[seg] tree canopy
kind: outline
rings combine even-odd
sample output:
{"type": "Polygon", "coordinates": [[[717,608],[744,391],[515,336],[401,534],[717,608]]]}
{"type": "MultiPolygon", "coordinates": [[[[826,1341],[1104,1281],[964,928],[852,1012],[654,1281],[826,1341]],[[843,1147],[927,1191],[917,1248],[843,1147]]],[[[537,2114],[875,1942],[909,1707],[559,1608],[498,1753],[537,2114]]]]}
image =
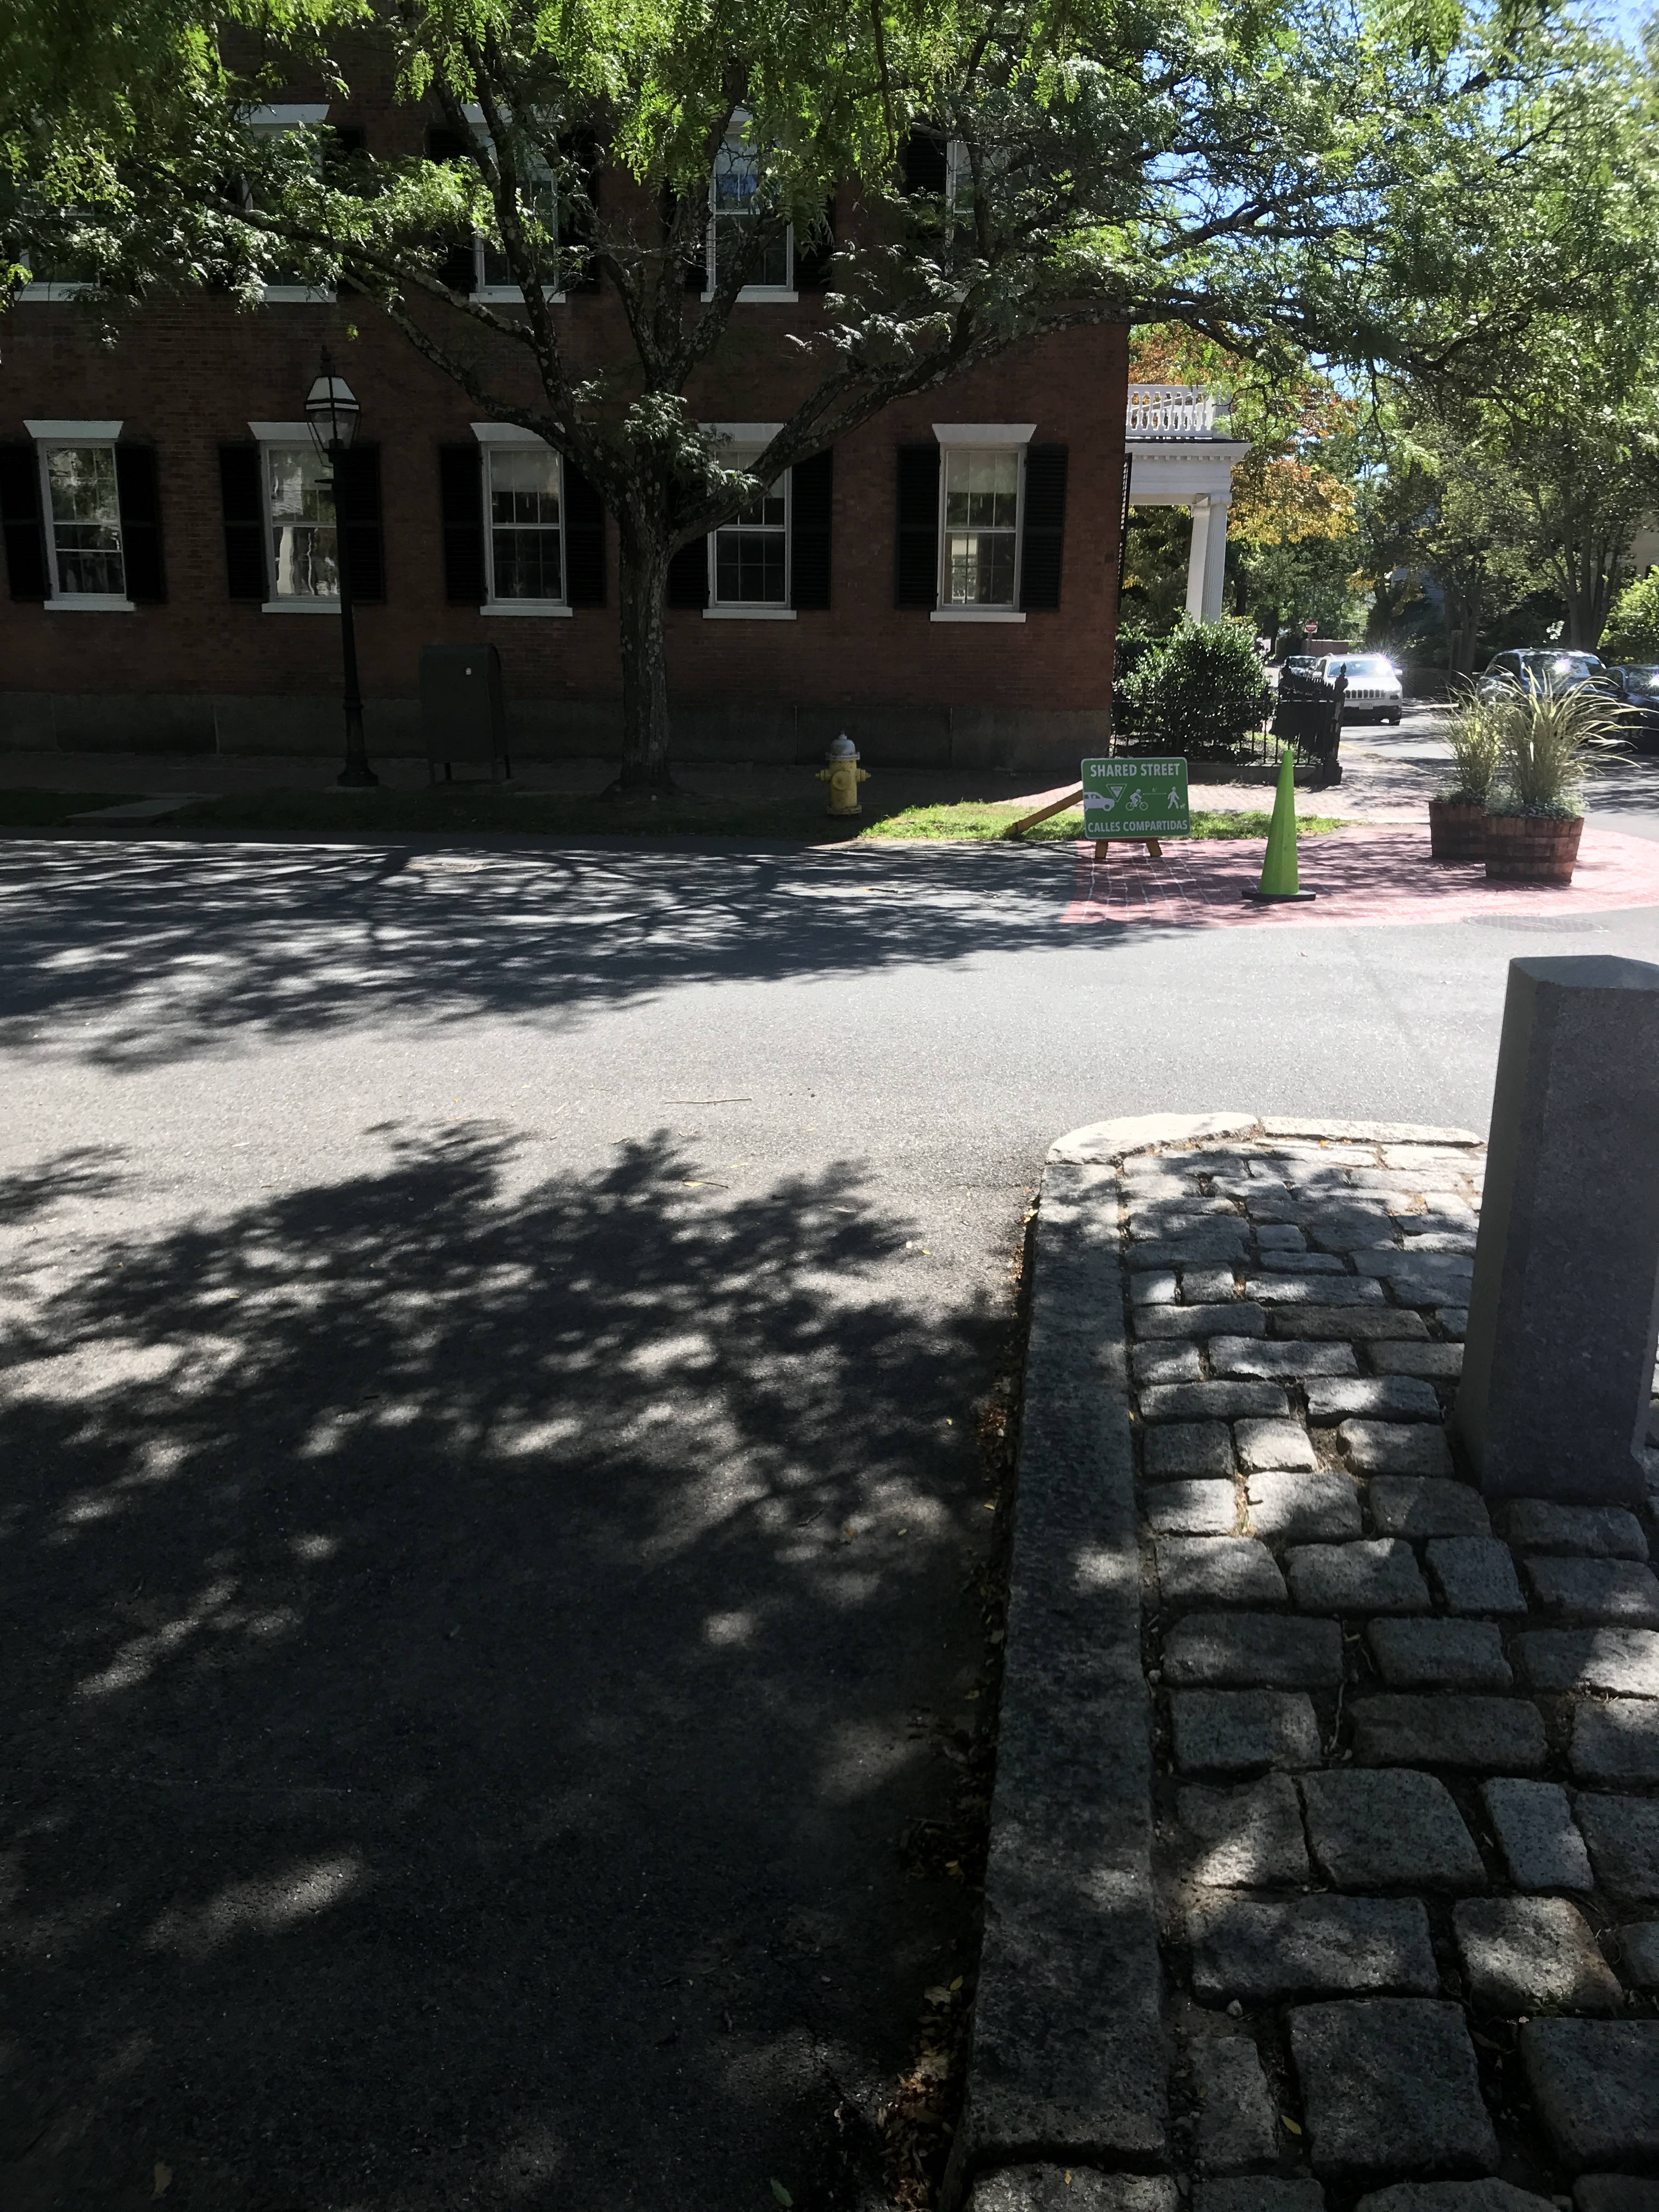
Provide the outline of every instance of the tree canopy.
{"type": "Polygon", "coordinates": [[[617,519],[621,542],[625,776],[665,775],[667,711],[661,606],[671,553],[746,506],[767,483],[905,394],[927,390],[1037,334],[1103,321],[1164,322],[1265,362],[1309,355],[1468,390],[1587,295],[1612,299],[1652,274],[1656,224],[1644,165],[1625,161],[1646,122],[1640,87],[1590,32],[1542,7],[1437,0],[1071,0],[1064,8],[982,0],[14,0],[0,33],[0,261],[96,271],[111,314],[180,284],[228,284],[252,303],[272,272],[294,273],[385,317],[483,408],[537,432],[586,471],[617,519]],[[794,339],[793,407],[765,453],[737,469],[692,417],[687,387],[720,362],[738,296],[788,225],[830,258],[823,308],[794,339]],[[342,155],[324,132],[255,131],[252,113],[302,82],[344,88],[379,72],[448,133],[442,155],[342,155]],[[524,304],[503,307],[451,286],[441,241],[470,231],[491,242],[524,304]],[[618,303],[624,337],[605,359],[572,349],[556,292],[591,281],[618,303]],[[710,170],[734,142],[748,163],[744,220],[726,227],[708,283],[687,285],[708,248],[710,170]]]}

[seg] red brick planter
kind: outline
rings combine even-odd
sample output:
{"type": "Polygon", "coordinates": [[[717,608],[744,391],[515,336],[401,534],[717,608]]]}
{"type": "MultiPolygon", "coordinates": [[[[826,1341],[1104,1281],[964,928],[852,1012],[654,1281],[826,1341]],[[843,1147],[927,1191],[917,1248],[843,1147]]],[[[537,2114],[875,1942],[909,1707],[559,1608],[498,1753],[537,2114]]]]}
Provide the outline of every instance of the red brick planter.
{"type": "Polygon", "coordinates": [[[1430,801],[1431,856],[1436,860],[1476,862],[1485,858],[1486,813],[1484,805],[1436,799],[1430,801]]]}
{"type": "Polygon", "coordinates": [[[1583,817],[1490,815],[1486,817],[1486,870],[1488,879],[1571,884],[1583,830],[1583,817]]]}

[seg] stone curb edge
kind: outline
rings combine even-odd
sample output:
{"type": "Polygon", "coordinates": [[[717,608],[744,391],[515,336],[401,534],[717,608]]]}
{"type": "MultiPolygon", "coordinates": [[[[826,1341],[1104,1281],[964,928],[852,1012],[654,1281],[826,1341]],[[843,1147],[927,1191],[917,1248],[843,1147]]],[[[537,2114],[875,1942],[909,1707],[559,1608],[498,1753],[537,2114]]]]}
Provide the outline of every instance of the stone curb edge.
{"type": "Polygon", "coordinates": [[[958,2206],[971,2179],[975,2206],[1000,2205],[1013,2184],[998,2172],[1032,2161],[1157,2167],[1165,2158],[1168,2073],[1152,1869],[1151,1704],[1141,1667],[1141,1589],[1116,1210],[1099,1200],[1119,1180],[1114,1166],[1049,1155],[1043,1171],[1036,1230],[1031,1318],[1018,1462],[997,1770],[986,1879],[984,1936],[964,2105],[941,2203],[958,2206]]]}
{"type": "Polygon", "coordinates": [[[1174,2197],[1166,2168],[1169,2066],[1152,1869],[1151,1705],[1140,1664],[1140,1565],[1123,1316],[1122,1265],[1114,1212],[1097,1202],[1125,1156],[1149,1147],[1235,1136],[1477,1146],[1485,1140],[1468,1130],[1414,1124],[1218,1112],[1121,1117],[1079,1127],[1049,1147],[1039,1194],[997,1764],[985,1889],[985,1929],[963,2108],[941,2203],[957,2208],[972,2183],[971,2212],[1034,2212],[1060,2203],[1061,2170],[1075,2163],[1089,2182],[1079,2203],[1147,2212],[1174,2197]]]}
{"type": "Polygon", "coordinates": [[[1076,1164],[1111,1164],[1136,1152],[1160,1146],[1197,1142],[1207,1138],[1231,1137],[1341,1141],[1370,1144],[1425,1144],[1477,1147],[1486,1141],[1477,1133],[1459,1127],[1374,1121],[1216,1112],[1200,1115],[1157,1114],[1117,1118],[1085,1125],[1065,1133],[1050,1146],[1047,1159],[1076,1164]]]}

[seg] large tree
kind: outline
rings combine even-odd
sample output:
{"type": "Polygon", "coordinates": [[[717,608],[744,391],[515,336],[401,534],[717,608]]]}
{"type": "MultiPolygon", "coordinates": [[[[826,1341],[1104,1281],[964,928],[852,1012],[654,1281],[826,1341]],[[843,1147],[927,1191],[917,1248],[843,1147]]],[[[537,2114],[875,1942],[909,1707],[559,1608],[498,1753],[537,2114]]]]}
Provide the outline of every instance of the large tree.
{"type": "Polygon", "coordinates": [[[624,786],[666,781],[669,727],[663,603],[672,551],[741,511],[765,485],[904,395],[927,390],[1034,336],[1103,320],[1179,322],[1237,350],[1288,345],[1466,379],[1546,305],[1601,267],[1598,206],[1616,185],[1583,185],[1607,132],[1603,52],[1541,7],[1382,0],[1335,10],[1318,0],[1075,0],[1062,9],[993,0],[804,0],[787,9],[746,0],[12,0],[0,38],[0,155],[9,177],[0,262],[72,255],[103,273],[110,309],[181,281],[231,282],[252,301],[270,271],[296,270],[385,316],[489,414],[536,431],[596,483],[620,532],[624,786]],[[793,403],[780,431],[748,470],[734,468],[693,418],[687,392],[722,362],[738,295],[789,226],[833,256],[823,318],[792,346],[793,403]],[[247,115],[303,79],[350,84],[379,70],[450,134],[443,160],[336,159],[322,134],[256,135],[247,115]],[[472,229],[491,240],[524,302],[504,309],[449,288],[434,239],[472,229]],[[723,225],[712,287],[687,285],[707,251],[710,172],[736,140],[750,149],[748,218],[723,225]],[[616,352],[594,362],[550,295],[581,274],[620,304],[616,352]]]}

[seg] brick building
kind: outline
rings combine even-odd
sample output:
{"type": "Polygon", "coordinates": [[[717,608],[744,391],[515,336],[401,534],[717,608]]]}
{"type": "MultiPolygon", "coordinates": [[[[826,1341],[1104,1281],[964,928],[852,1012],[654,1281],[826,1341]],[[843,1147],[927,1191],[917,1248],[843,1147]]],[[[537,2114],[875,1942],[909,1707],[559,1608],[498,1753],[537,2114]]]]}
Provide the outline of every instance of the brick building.
{"type": "MultiPolygon", "coordinates": [[[[104,345],[70,284],[31,284],[0,327],[0,501],[8,582],[0,603],[0,742],[9,747],[333,754],[341,742],[332,561],[350,562],[371,754],[421,751],[416,666],[424,643],[488,639],[501,648],[514,750],[529,758],[614,755],[620,729],[616,531],[584,480],[521,430],[490,422],[368,306],[276,286],[255,312],[207,294],[140,310],[104,345]],[[361,428],[341,497],[340,539],[302,413],[325,343],[362,404],[361,428]]],[[[1109,325],[1036,340],[918,400],[899,404],[784,483],[738,524],[678,556],[671,580],[668,650],[676,758],[781,762],[815,759],[843,726],[878,763],[1069,771],[1108,730],[1123,466],[1127,331],[1109,325]]],[[[817,320],[823,278],[793,245],[745,295],[690,404],[743,454],[763,444],[799,389],[786,336],[817,320]]],[[[574,293],[556,307],[577,364],[627,350],[618,307],[610,295],[574,293]]],[[[366,119],[330,118],[356,136],[409,133],[410,118],[389,108],[366,119]]],[[[511,303],[481,243],[463,265],[483,298],[511,303]]],[[[323,117],[320,106],[270,110],[273,126],[323,117]]]]}

